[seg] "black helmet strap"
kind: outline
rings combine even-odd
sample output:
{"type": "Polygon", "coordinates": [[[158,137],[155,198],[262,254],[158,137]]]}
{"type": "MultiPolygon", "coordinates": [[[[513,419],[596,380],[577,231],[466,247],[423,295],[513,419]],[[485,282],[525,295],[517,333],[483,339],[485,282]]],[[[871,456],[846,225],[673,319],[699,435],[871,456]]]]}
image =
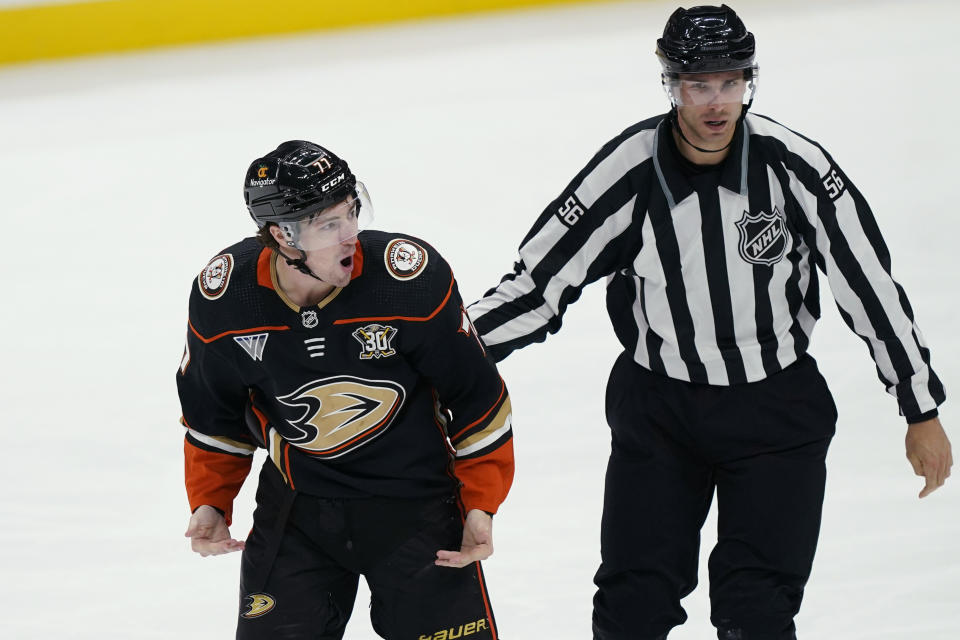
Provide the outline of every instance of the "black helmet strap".
{"type": "Polygon", "coordinates": [[[280,252],[279,252],[289,266],[293,267],[302,273],[322,282],[325,282],[315,274],[312,271],[306,264],[306,254],[302,249],[297,249],[300,254],[300,258],[293,259],[280,252]]]}
{"type": "Polygon", "coordinates": [[[679,124],[676,107],[671,111],[671,120],[673,128],[677,131],[681,139],[687,144],[698,151],[705,153],[718,153],[723,151],[730,147],[733,141],[733,136],[728,144],[717,150],[702,148],[692,143],[684,134],[679,124]]]}
{"type": "MultiPolygon", "coordinates": [[[[722,152],[727,149],[732,145],[735,136],[732,136],[730,141],[724,147],[715,150],[702,148],[695,145],[686,138],[679,124],[679,120],[677,107],[675,104],[672,108],[669,116],[673,127],[678,133],[682,140],[691,147],[703,153],[717,153],[722,152]]],[[[752,104],[752,97],[750,102],[744,106],[738,119],[737,127],[741,125],[746,116],[747,112],[752,104]]]]}

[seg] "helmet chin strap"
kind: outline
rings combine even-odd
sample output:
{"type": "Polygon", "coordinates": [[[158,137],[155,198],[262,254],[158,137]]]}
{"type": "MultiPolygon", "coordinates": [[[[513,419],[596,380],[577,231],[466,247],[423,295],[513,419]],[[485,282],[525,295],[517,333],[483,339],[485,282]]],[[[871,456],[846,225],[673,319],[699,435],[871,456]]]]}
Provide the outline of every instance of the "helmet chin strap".
{"type": "MultiPolygon", "coordinates": [[[[687,144],[698,151],[705,153],[718,153],[724,151],[732,145],[735,136],[731,136],[730,141],[725,145],[719,149],[714,150],[702,148],[693,144],[684,134],[679,124],[679,119],[677,105],[673,104],[671,111],[671,120],[673,128],[677,131],[681,139],[687,144]]],[[[752,104],[752,97],[750,101],[743,109],[737,121],[738,125],[743,121],[749,108],[752,104]]]]}
{"type": "Polygon", "coordinates": [[[288,265],[294,268],[300,272],[321,282],[327,283],[314,273],[312,271],[306,264],[306,253],[301,249],[295,249],[300,253],[300,257],[295,259],[289,257],[281,251],[278,252],[288,265]]]}

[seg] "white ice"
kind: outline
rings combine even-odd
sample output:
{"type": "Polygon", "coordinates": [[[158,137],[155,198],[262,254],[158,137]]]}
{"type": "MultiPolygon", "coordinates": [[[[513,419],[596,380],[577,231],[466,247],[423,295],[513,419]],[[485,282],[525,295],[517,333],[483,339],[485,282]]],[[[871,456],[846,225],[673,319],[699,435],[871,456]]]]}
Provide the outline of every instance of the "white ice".
{"type": "MultiPolygon", "coordinates": [[[[243,206],[240,181],[249,161],[287,138],[311,138],[343,154],[372,190],[379,228],[417,234],[441,248],[455,269],[465,298],[474,299],[500,279],[531,222],[605,141],[636,121],[666,110],[652,47],[676,1],[596,4],[13,67],[0,70],[0,207],[5,234],[1,346],[3,431],[8,454],[0,470],[0,639],[206,639],[233,637],[239,555],[200,559],[182,536],[189,515],[182,483],[182,440],[174,377],[182,353],[189,285],[208,258],[254,229],[243,206]]],[[[871,202],[893,255],[894,274],[907,291],[947,391],[960,389],[957,268],[960,125],[956,73],[960,6],[952,0],[740,1],[734,4],[758,38],[762,82],[754,108],[823,143],[871,202]]],[[[832,450],[820,546],[797,627],[803,640],[955,640],[960,637],[960,478],[925,499],[903,453],[904,421],[877,379],[865,345],[844,326],[825,290],[824,315],[811,347],[834,391],[841,415],[832,450]]],[[[514,488],[495,521],[496,553],[485,567],[501,635],[509,639],[589,639],[593,574],[599,559],[599,519],[608,440],[602,403],[606,374],[619,349],[603,308],[603,284],[597,283],[570,309],[560,334],[511,356],[501,367],[514,398],[517,469],[514,488]]],[[[691,619],[670,636],[676,640],[711,639],[705,558],[715,538],[713,513],[704,528],[700,586],[684,603],[691,619]]],[[[360,595],[347,638],[372,639],[365,592],[360,595]]],[[[237,501],[234,532],[243,537],[251,522],[252,493],[248,484],[237,501]]],[[[940,413],[948,431],[960,443],[954,399],[940,413]]]]}

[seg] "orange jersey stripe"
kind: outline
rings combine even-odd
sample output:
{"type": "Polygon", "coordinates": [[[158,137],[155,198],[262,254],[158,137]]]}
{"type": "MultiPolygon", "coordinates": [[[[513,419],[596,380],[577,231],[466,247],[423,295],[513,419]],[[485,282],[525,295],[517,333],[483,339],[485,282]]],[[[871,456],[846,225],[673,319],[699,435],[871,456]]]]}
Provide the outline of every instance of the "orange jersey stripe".
{"type": "Polygon", "coordinates": [[[205,338],[193,327],[192,323],[188,318],[188,325],[190,329],[198,339],[207,344],[229,335],[268,331],[282,331],[289,330],[290,326],[269,326],[232,330],[221,333],[210,338],[205,338]]]}
{"type": "Polygon", "coordinates": [[[269,421],[267,417],[254,405],[252,404],[253,398],[253,392],[250,393],[251,401],[251,408],[260,423],[261,431],[264,445],[269,451],[269,443],[266,428],[269,421]]]}
{"type": "Polygon", "coordinates": [[[435,317],[446,305],[452,294],[454,279],[451,270],[451,278],[447,293],[440,305],[428,316],[424,317],[391,316],[383,317],[369,317],[342,319],[334,321],[334,325],[362,322],[384,322],[398,320],[417,322],[423,322],[428,321],[435,317]]]}
{"type": "Polygon", "coordinates": [[[270,266],[273,253],[271,249],[264,248],[258,256],[257,265],[257,279],[258,285],[274,290],[270,273],[270,266]]]}
{"type": "Polygon", "coordinates": [[[361,244],[357,239],[356,246],[356,251],[354,255],[354,263],[351,275],[351,280],[361,275],[363,270],[364,256],[361,244]]]}
{"type": "Polygon", "coordinates": [[[497,631],[493,619],[489,597],[487,592],[481,564],[478,560],[476,563],[476,567],[478,575],[478,582],[480,586],[482,598],[487,616],[487,620],[490,625],[492,640],[497,640],[498,638],[497,631]]]}
{"type": "Polygon", "coordinates": [[[286,442],[284,449],[284,461],[286,469],[286,473],[287,477],[291,490],[295,490],[295,487],[291,471],[289,458],[290,444],[286,442]]]}

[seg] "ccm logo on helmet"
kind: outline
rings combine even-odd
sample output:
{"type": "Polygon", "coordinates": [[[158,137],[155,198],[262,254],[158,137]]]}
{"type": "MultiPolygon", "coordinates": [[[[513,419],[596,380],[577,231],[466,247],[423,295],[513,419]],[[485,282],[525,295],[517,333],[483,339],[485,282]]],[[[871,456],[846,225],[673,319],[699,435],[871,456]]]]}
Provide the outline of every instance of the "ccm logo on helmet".
{"type": "Polygon", "coordinates": [[[346,174],[342,172],[340,174],[321,186],[321,192],[325,192],[344,181],[346,178],[346,174]]]}

